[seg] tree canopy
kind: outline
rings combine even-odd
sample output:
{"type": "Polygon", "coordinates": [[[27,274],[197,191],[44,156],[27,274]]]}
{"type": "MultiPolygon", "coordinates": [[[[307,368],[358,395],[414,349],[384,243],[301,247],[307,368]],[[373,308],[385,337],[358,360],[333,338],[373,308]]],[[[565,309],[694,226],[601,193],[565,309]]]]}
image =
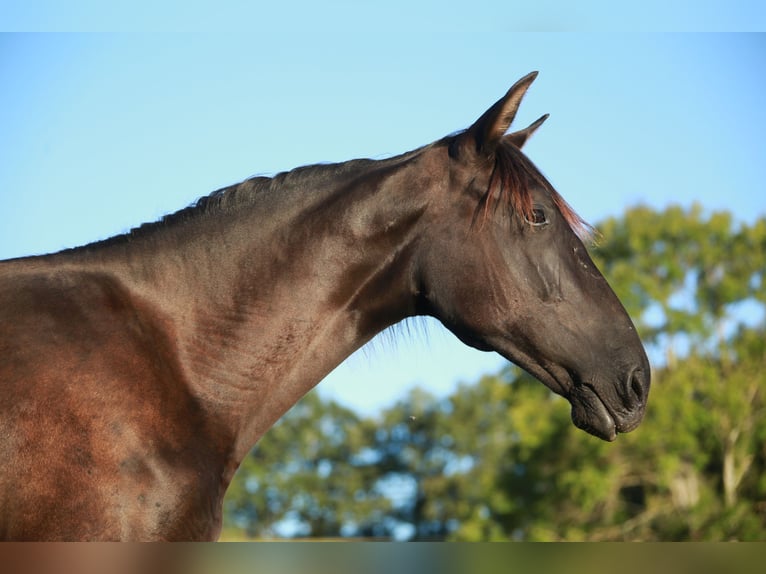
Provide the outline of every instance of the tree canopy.
{"type": "Polygon", "coordinates": [[[634,319],[653,363],[653,381],[646,418],[637,430],[607,444],[573,427],[567,403],[514,365],[461,386],[449,397],[436,398],[417,388],[376,417],[364,417],[310,392],[260,440],[237,474],[225,501],[225,535],[261,537],[352,537],[429,540],[766,540],[766,282],[766,218],[748,224],[735,222],[729,213],[708,213],[697,205],[686,209],[675,206],[659,211],[641,205],[599,224],[600,238],[591,254],[634,319]]]}

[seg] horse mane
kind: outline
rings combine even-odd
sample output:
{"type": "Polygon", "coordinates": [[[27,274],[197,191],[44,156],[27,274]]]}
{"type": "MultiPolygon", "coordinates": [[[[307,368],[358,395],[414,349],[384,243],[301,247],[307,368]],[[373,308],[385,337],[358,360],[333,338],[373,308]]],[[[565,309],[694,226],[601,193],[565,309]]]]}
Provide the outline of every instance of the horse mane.
{"type": "Polygon", "coordinates": [[[535,165],[514,145],[508,141],[503,141],[495,151],[495,163],[487,190],[481,201],[485,219],[489,210],[502,206],[508,208],[514,213],[527,221],[533,221],[534,200],[531,190],[534,185],[538,185],[547,191],[552,201],[574,233],[584,242],[591,242],[596,234],[595,229],[581,217],[574,210],[555,189],[535,165]]]}
{"type": "MultiPolygon", "coordinates": [[[[259,196],[287,188],[310,188],[320,186],[325,181],[334,181],[337,185],[338,179],[351,178],[374,165],[379,166],[398,163],[417,155],[429,145],[382,160],[358,159],[337,163],[322,163],[303,166],[271,176],[256,176],[222,188],[199,198],[188,206],[152,222],[145,223],[124,233],[79,247],[63,250],[68,252],[125,243],[157,230],[202,217],[211,216],[224,212],[233,211],[254,203],[259,196]]],[[[488,188],[479,205],[479,211],[483,210],[485,220],[490,209],[495,209],[501,205],[528,221],[533,221],[534,203],[531,188],[536,184],[545,189],[569,226],[584,241],[591,241],[595,235],[595,229],[580,217],[553,187],[532,162],[514,145],[508,141],[503,141],[496,150],[494,167],[488,188]]]]}
{"type": "Polygon", "coordinates": [[[255,176],[234,184],[226,186],[201,197],[177,211],[164,215],[157,220],[140,224],[126,232],[81,246],[63,250],[61,253],[98,248],[127,243],[152,233],[159,229],[167,228],[201,218],[238,210],[256,202],[260,196],[291,187],[308,187],[319,184],[323,181],[346,177],[376,162],[368,159],[357,159],[339,163],[321,163],[298,167],[272,176],[255,176]]]}
{"type": "Polygon", "coordinates": [[[410,151],[381,160],[367,159],[354,159],[336,163],[319,163],[302,166],[270,176],[256,176],[222,188],[199,198],[186,207],[162,217],[156,221],[144,223],[127,232],[89,245],[84,247],[100,246],[128,241],[158,229],[200,218],[238,210],[258,202],[260,197],[272,195],[292,189],[312,190],[322,188],[328,182],[338,186],[345,180],[350,180],[374,166],[382,167],[405,161],[421,152],[426,146],[410,151]]]}
{"type": "MultiPolygon", "coordinates": [[[[509,141],[505,139],[495,151],[495,163],[488,188],[479,206],[483,206],[485,218],[489,209],[502,205],[527,221],[533,221],[534,200],[531,190],[535,184],[547,191],[552,201],[574,233],[585,242],[591,242],[597,234],[594,228],[580,216],[556,190],[535,165],[521,150],[509,141]]],[[[269,177],[255,177],[234,185],[223,188],[200,198],[187,208],[162,218],[159,223],[167,224],[201,214],[218,212],[238,208],[253,201],[259,190],[274,190],[286,187],[304,187],[307,182],[316,185],[327,179],[337,182],[339,178],[348,177],[372,166],[397,163],[417,155],[429,145],[382,160],[358,159],[337,163],[307,165],[269,177]]]]}

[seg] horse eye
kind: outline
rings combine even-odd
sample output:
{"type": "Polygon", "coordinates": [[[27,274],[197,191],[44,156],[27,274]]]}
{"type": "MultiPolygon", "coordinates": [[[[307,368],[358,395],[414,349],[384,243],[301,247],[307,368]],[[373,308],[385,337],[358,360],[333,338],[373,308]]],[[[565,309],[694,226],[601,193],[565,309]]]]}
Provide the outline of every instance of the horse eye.
{"type": "Polygon", "coordinates": [[[546,214],[543,208],[539,206],[534,206],[531,213],[531,219],[527,219],[528,223],[534,226],[542,226],[548,223],[547,219],[546,214]]]}

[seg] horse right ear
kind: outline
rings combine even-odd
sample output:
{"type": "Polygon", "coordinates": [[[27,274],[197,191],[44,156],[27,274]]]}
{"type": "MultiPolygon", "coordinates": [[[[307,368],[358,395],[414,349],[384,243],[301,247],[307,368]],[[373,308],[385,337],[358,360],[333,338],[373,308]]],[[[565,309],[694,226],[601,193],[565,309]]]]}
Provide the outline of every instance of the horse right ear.
{"type": "MultiPolygon", "coordinates": [[[[532,72],[515,83],[506,94],[491,107],[470,127],[459,138],[460,148],[469,150],[481,156],[488,157],[492,156],[508,130],[516,114],[522,99],[531,84],[537,76],[538,72],[532,72]]],[[[536,125],[530,126],[528,136],[543,122],[539,119],[536,125]]]]}
{"type": "Polygon", "coordinates": [[[531,136],[548,118],[550,114],[545,114],[526,128],[522,129],[506,135],[504,139],[508,141],[518,148],[521,149],[526,142],[531,136]]]}

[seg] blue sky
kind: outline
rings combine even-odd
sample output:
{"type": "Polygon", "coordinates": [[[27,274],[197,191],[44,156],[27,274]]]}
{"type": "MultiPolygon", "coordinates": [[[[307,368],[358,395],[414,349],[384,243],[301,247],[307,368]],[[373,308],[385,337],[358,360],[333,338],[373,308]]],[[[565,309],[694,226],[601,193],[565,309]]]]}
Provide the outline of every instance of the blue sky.
{"type": "MultiPolygon", "coordinates": [[[[431,11],[437,4],[387,4],[392,12],[364,8],[315,10],[293,22],[289,7],[271,8],[232,32],[162,32],[78,34],[2,34],[0,45],[0,258],[49,252],[107,237],[181,208],[213,190],[257,174],[271,174],[303,164],[366,157],[381,158],[417,147],[468,125],[524,74],[540,70],[518,116],[519,127],[548,112],[551,118],[527,146],[526,152],[584,218],[594,222],[640,202],[659,207],[698,201],[708,209],[727,209],[746,222],[766,213],[766,89],[766,34],[670,34],[622,32],[524,33],[511,30],[515,15],[506,3],[491,11],[481,2],[472,9],[431,11]]],[[[470,350],[432,322],[427,328],[352,357],[320,384],[320,392],[367,412],[376,411],[416,384],[440,394],[505,364],[497,355],[470,350]]],[[[6,22],[21,22],[19,12],[6,22]]]]}
{"type": "Polygon", "coordinates": [[[336,36],[355,30],[369,40],[369,32],[393,39],[408,35],[427,37],[433,32],[454,34],[462,37],[506,32],[621,31],[738,32],[763,30],[766,19],[766,7],[761,0],[629,0],[617,3],[612,0],[580,0],[573,2],[558,0],[474,0],[470,2],[453,2],[442,0],[389,0],[385,2],[360,0],[326,0],[322,2],[299,0],[268,2],[256,0],[112,0],[108,2],[101,0],[4,0],[0,7],[0,26],[7,31],[204,31],[215,29],[228,32],[235,30],[247,32],[253,36],[286,35],[289,43],[299,43],[305,31],[324,29],[336,36]]]}

